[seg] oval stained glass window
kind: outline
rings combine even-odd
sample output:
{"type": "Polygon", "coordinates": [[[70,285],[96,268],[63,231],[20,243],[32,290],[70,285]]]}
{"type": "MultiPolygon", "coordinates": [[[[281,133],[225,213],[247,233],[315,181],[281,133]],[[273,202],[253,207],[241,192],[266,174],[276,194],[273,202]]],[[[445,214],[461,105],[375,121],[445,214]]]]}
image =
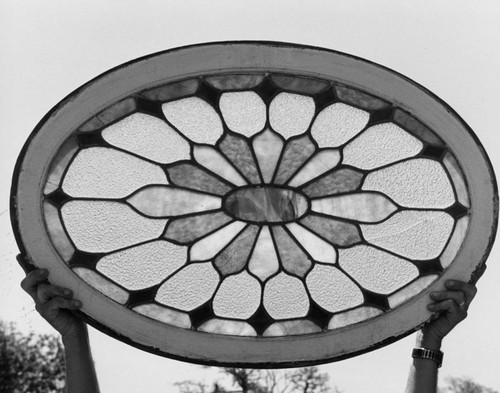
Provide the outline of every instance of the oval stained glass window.
{"type": "Polygon", "coordinates": [[[105,332],[141,348],[170,357],[199,363],[261,367],[297,366],[341,359],[387,344],[413,331],[431,317],[426,308],[429,293],[450,277],[474,282],[491,248],[497,225],[497,190],[492,168],[482,146],[469,128],[451,108],[418,84],[384,67],[354,57],[324,49],[276,43],[237,42],[209,44],[176,49],[139,59],[103,74],[68,96],[41,121],[24,147],[17,164],[12,191],[12,218],[19,246],[35,265],[49,269],[53,283],[71,288],[83,302],[82,317],[105,332]]]}

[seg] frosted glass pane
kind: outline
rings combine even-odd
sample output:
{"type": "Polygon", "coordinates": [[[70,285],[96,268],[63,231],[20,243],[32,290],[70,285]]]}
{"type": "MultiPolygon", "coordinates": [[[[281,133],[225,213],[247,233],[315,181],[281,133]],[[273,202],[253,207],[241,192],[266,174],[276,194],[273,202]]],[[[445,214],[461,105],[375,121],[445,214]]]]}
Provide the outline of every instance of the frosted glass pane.
{"type": "Polygon", "coordinates": [[[247,184],[246,180],[242,177],[228,161],[216,150],[210,146],[195,146],[193,150],[195,160],[201,165],[226,180],[238,186],[242,186],[247,184]]]}
{"type": "Polygon", "coordinates": [[[246,271],[239,274],[227,277],[223,280],[214,297],[213,304],[213,308],[214,312],[217,316],[238,319],[246,319],[255,313],[260,304],[261,294],[261,286],[258,280],[250,275],[246,271]]]}
{"type": "Polygon", "coordinates": [[[211,259],[216,255],[227,245],[231,242],[246,225],[245,223],[238,221],[230,224],[205,237],[193,244],[190,250],[190,261],[202,261],[211,259]]]}
{"type": "Polygon", "coordinates": [[[73,246],[68,238],[60,220],[59,213],[58,209],[49,203],[45,201],[43,204],[44,211],[44,215],[46,226],[50,236],[52,243],[62,258],[67,262],[71,259],[75,251],[73,246]]]}
{"type": "Polygon", "coordinates": [[[46,195],[56,190],[60,186],[61,179],[68,164],[78,150],[78,145],[75,138],[70,138],[62,145],[57,154],[52,161],[50,170],[47,176],[47,181],[44,188],[44,194],[46,195]]]}
{"type": "Polygon", "coordinates": [[[338,220],[313,214],[309,214],[299,221],[300,223],[333,244],[344,247],[352,245],[361,241],[360,233],[357,227],[353,224],[338,220]]]}
{"type": "Polygon", "coordinates": [[[315,105],[314,100],[310,97],[289,93],[279,93],[272,101],[270,105],[269,112],[270,125],[275,131],[279,133],[287,139],[296,135],[301,134],[307,130],[315,113],[315,105]]]}
{"type": "Polygon", "coordinates": [[[112,125],[106,128],[102,131],[102,135],[105,140],[112,145],[160,163],[169,163],[185,159],[189,159],[190,153],[190,145],[179,133],[162,120],[156,117],[141,113],[135,113],[112,125]]]}
{"type": "Polygon", "coordinates": [[[363,177],[362,173],[349,168],[342,168],[323,176],[312,182],[307,186],[303,188],[303,191],[312,198],[314,197],[331,195],[339,193],[344,193],[356,190],[360,184],[363,177]]]}
{"type": "Polygon", "coordinates": [[[233,219],[222,212],[217,212],[215,213],[206,213],[184,218],[173,219],[169,220],[166,233],[164,235],[166,239],[172,240],[184,244],[189,243],[217,229],[233,219]]]}
{"type": "Polygon", "coordinates": [[[447,268],[453,261],[462,245],[464,239],[468,228],[469,220],[469,216],[463,216],[456,222],[454,231],[452,236],[440,258],[440,261],[443,268],[447,268]]]}
{"type": "Polygon", "coordinates": [[[143,289],[158,284],[179,268],[186,262],[187,256],[187,247],[183,246],[179,246],[168,242],[159,240],[137,246],[121,251],[106,255],[98,261],[96,268],[99,272],[121,285],[130,290],[136,290],[143,289]]]}
{"type": "Polygon", "coordinates": [[[448,207],[454,203],[455,199],[452,187],[448,178],[441,164],[436,161],[428,159],[414,159],[400,163],[372,172],[368,174],[362,187],[363,190],[370,190],[379,191],[385,194],[391,198],[397,203],[406,207],[429,208],[444,208],[448,207]]]}
{"type": "Polygon", "coordinates": [[[250,182],[254,184],[261,183],[260,175],[257,170],[257,166],[254,159],[248,140],[235,134],[231,134],[227,133],[219,144],[219,147],[222,152],[241,173],[250,182]]]}
{"type": "Polygon", "coordinates": [[[157,238],[162,234],[167,220],[158,219],[154,220],[144,217],[134,211],[129,207],[119,202],[103,201],[76,200],[67,202],[62,208],[61,212],[64,224],[70,237],[78,249],[82,251],[95,253],[112,251],[157,238]]]}
{"type": "Polygon", "coordinates": [[[93,271],[82,267],[76,267],[72,269],[76,274],[91,286],[100,292],[112,299],[121,304],[125,304],[127,301],[129,296],[127,291],[114,284],[93,271]]]}
{"type": "Polygon", "coordinates": [[[206,77],[205,79],[209,84],[218,89],[223,90],[234,90],[245,89],[255,87],[261,83],[264,79],[264,75],[252,74],[254,75],[248,74],[250,75],[232,75],[214,76],[206,77]]]}
{"type": "Polygon", "coordinates": [[[252,91],[244,92],[230,92],[222,94],[220,98],[219,105],[224,119],[229,129],[249,137],[260,131],[264,128],[266,121],[266,106],[258,94],[252,91]]]}
{"type": "Polygon", "coordinates": [[[343,273],[335,267],[317,264],[308,275],[306,279],[307,286],[312,297],[315,302],[326,310],[332,312],[337,312],[357,306],[364,302],[364,298],[360,289],[343,273]]]}
{"type": "Polygon", "coordinates": [[[360,307],[355,309],[347,311],[343,313],[337,314],[332,317],[328,325],[328,329],[334,329],[339,328],[357,323],[377,316],[383,313],[381,310],[373,307],[360,307]]]}
{"type": "Polygon", "coordinates": [[[335,90],[339,100],[343,101],[349,104],[369,110],[378,110],[388,108],[392,105],[382,100],[359,91],[342,86],[335,86],[335,90]]]}
{"type": "Polygon", "coordinates": [[[248,260],[259,229],[256,225],[249,225],[246,229],[237,236],[216,258],[214,262],[215,265],[222,275],[227,275],[239,272],[245,267],[248,260]]]}
{"type": "Polygon", "coordinates": [[[188,329],[191,327],[191,322],[188,314],[176,310],[168,309],[164,307],[153,303],[139,305],[133,308],[134,311],[153,319],[172,325],[188,329]]]}
{"type": "Polygon", "coordinates": [[[298,187],[319,176],[337,166],[341,158],[339,150],[327,149],[319,152],[314,155],[291,180],[288,184],[292,187],[298,187]]]}
{"type": "Polygon", "coordinates": [[[253,328],[248,323],[240,321],[233,321],[218,319],[211,319],[198,327],[198,330],[204,332],[229,335],[240,336],[256,336],[257,334],[253,328]]]}
{"type": "Polygon", "coordinates": [[[261,281],[265,280],[279,270],[279,264],[278,259],[268,226],[263,226],[260,233],[248,265],[249,271],[258,277],[261,281]]]}
{"type": "Polygon", "coordinates": [[[334,247],[329,244],[307,229],[295,223],[288,223],[287,227],[298,242],[315,261],[334,264],[337,259],[337,253],[334,247]]]}
{"type": "Polygon", "coordinates": [[[311,78],[304,78],[292,76],[278,75],[272,75],[271,78],[274,83],[275,84],[283,89],[302,93],[307,94],[314,94],[326,89],[330,86],[328,82],[316,80],[311,78]]]}
{"type": "Polygon", "coordinates": [[[343,144],[355,136],[365,127],[371,115],[367,112],[342,103],[336,103],[327,107],[320,112],[313,123],[311,131],[313,137],[320,147],[336,147],[343,144]]]}
{"type": "Polygon", "coordinates": [[[397,307],[407,300],[409,300],[422,291],[438,278],[438,275],[429,275],[420,278],[401,290],[388,297],[389,305],[392,309],[397,307]]]}
{"type": "Polygon", "coordinates": [[[457,196],[458,201],[464,206],[469,207],[470,205],[469,196],[465,182],[460,169],[458,163],[452,154],[449,152],[443,157],[443,162],[452,180],[457,196]]]}
{"type": "Polygon", "coordinates": [[[288,140],[284,148],[284,152],[279,165],[276,177],[274,181],[275,184],[284,184],[309,158],[314,152],[316,148],[308,134],[306,135],[288,140]]]}
{"type": "Polygon", "coordinates": [[[231,191],[232,187],[228,184],[211,175],[208,171],[203,170],[191,163],[182,162],[171,166],[167,169],[171,183],[181,187],[193,189],[222,196],[231,191]]]}
{"type": "Polygon", "coordinates": [[[306,334],[317,333],[322,331],[320,327],[313,322],[312,321],[303,319],[304,320],[297,320],[289,321],[277,322],[268,327],[263,334],[264,337],[283,336],[288,336],[306,334]]]}
{"type": "Polygon", "coordinates": [[[212,106],[202,99],[197,97],[186,98],[169,102],[162,105],[162,109],[165,116],[170,123],[185,136],[194,142],[199,143],[214,144],[222,134],[223,130],[221,119],[212,106]]]}
{"type": "Polygon", "coordinates": [[[197,79],[191,79],[183,81],[169,84],[144,91],[140,93],[141,96],[150,100],[159,101],[164,101],[171,100],[176,98],[185,97],[193,94],[197,91],[199,83],[197,79]]]}
{"type": "Polygon", "coordinates": [[[188,265],[162,284],[158,290],[155,300],[162,304],[176,308],[183,311],[190,311],[196,308],[210,300],[219,282],[219,275],[213,267],[211,263],[197,263],[188,265]]]}
{"type": "Polygon", "coordinates": [[[423,143],[393,123],[382,123],[369,128],[363,132],[353,140],[347,144],[343,151],[343,164],[350,165],[363,169],[373,169],[402,159],[411,157],[417,154],[423,149],[423,143]]]}
{"type": "Polygon", "coordinates": [[[253,142],[253,147],[263,179],[265,183],[270,183],[273,177],[284,143],[282,139],[274,132],[268,129],[254,137],[253,142]]]}
{"type": "Polygon", "coordinates": [[[301,277],[304,277],[312,264],[311,260],[309,258],[299,246],[294,239],[293,240],[281,226],[274,226],[272,229],[274,237],[283,269],[290,274],[301,277]]]}
{"type": "Polygon", "coordinates": [[[63,183],[63,191],[67,194],[74,197],[101,198],[119,198],[126,197],[139,188],[151,184],[167,184],[166,176],[163,170],[158,166],[126,153],[109,148],[99,147],[92,147],[80,151],[71,164],[65,176],[63,183]]]}
{"type": "Polygon", "coordinates": [[[339,263],[343,270],[345,271],[364,288],[376,293],[387,294],[391,293],[407,284],[418,276],[418,270],[413,264],[406,260],[367,245],[359,245],[346,249],[339,249],[339,263]]]}
{"type": "Polygon", "coordinates": [[[128,197],[126,201],[143,214],[152,217],[159,217],[178,216],[191,213],[213,210],[221,208],[221,199],[220,197],[182,189],[166,186],[149,186],[128,197]]]}
{"type": "Polygon", "coordinates": [[[361,229],[365,240],[370,243],[407,258],[418,260],[423,260],[432,259],[438,257],[445,245],[453,228],[453,218],[445,212],[435,211],[403,211],[397,213],[385,222],[379,224],[369,225],[361,225],[361,229]]]}
{"type": "Polygon", "coordinates": [[[312,210],[320,213],[363,222],[376,222],[384,219],[397,210],[397,206],[392,203],[389,199],[382,195],[374,193],[361,193],[330,197],[313,200],[311,206],[312,210]]]}
{"type": "Polygon", "coordinates": [[[297,278],[288,275],[284,273],[281,273],[272,278],[265,284],[263,302],[265,308],[269,315],[275,319],[286,319],[303,317],[307,315],[309,308],[309,300],[303,282],[297,278]]]}

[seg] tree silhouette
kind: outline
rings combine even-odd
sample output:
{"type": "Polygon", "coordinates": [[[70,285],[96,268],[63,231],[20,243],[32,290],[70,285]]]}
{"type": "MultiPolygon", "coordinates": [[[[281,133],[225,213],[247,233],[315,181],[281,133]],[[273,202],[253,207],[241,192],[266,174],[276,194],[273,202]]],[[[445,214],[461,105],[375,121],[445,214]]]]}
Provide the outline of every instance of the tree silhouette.
{"type": "Polygon", "coordinates": [[[450,377],[446,378],[447,386],[439,389],[439,393],[500,393],[493,389],[484,386],[476,382],[469,377],[460,378],[456,377],[450,377]]]}

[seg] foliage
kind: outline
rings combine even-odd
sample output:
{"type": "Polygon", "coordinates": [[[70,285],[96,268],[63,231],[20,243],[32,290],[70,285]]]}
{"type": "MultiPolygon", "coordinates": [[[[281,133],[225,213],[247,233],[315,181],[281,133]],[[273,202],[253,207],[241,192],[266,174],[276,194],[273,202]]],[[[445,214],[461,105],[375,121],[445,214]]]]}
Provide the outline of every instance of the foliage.
{"type": "Polygon", "coordinates": [[[64,391],[65,379],[64,353],[62,344],[59,338],[53,335],[45,334],[40,335],[32,332],[26,335],[19,331],[14,323],[6,324],[0,321],[0,393],[58,393],[64,391]]]}
{"type": "Polygon", "coordinates": [[[447,385],[445,388],[440,388],[438,393],[499,393],[496,390],[486,387],[476,382],[469,377],[460,378],[454,377],[450,377],[446,379],[447,385]]]}

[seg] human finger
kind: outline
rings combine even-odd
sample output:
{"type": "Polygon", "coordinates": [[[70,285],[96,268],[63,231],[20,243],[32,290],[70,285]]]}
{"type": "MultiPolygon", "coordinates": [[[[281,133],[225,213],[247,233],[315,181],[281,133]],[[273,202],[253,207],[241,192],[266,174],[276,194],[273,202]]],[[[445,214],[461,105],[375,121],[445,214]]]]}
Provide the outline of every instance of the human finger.
{"type": "Polygon", "coordinates": [[[37,300],[37,287],[46,280],[48,275],[48,271],[44,269],[36,269],[27,274],[27,276],[21,281],[21,285],[22,289],[26,291],[36,302],[37,300]]]}
{"type": "Polygon", "coordinates": [[[477,292],[477,288],[473,285],[463,281],[455,280],[447,280],[445,284],[447,288],[453,291],[460,291],[464,294],[466,302],[469,303],[472,301],[475,296],[477,292]]]}
{"type": "Polygon", "coordinates": [[[68,299],[60,297],[55,297],[42,304],[36,306],[37,311],[45,318],[50,321],[57,317],[61,309],[74,310],[78,310],[81,306],[81,302],[73,299],[68,299]]]}
{"type": "Polygon", "coordinates": [[[450,299],[455,301],[458,306],[461,307],[468,306],[467,301],[465,294],[461,291],[435,291],[430,294],[432,300],[436,301],[434,302],[439,302],[450,299]]]}
{"type": "Polygon", "coordinates": [[[16,257],[17,260],[19,264],[23,269],[25,272],[25,274],[27,274],[37,269],[36,268],[33,264],[31,264],[26,256],[27,255],[18,254],[16,257]]]}
{"type": "Polygon", "coordinates": [[[467,311],[465,307],[459,307],[455,300],[451,299],[448,299],[437,303],[433,303],[428,305],[428,309],[433,312],[437,313],[441,313],[445,312],[454,315],[458,321],[465,319],[467,315],[467,311]]]}
{"type": "Polygon", "coordinates": [[[52,298],[60,296],[68,299],[72,297],[72,293],[69,289],[56,286],[44,283],[41,283],[37,289],[37,300],[42,303],[44,303],[52,298]]]}

